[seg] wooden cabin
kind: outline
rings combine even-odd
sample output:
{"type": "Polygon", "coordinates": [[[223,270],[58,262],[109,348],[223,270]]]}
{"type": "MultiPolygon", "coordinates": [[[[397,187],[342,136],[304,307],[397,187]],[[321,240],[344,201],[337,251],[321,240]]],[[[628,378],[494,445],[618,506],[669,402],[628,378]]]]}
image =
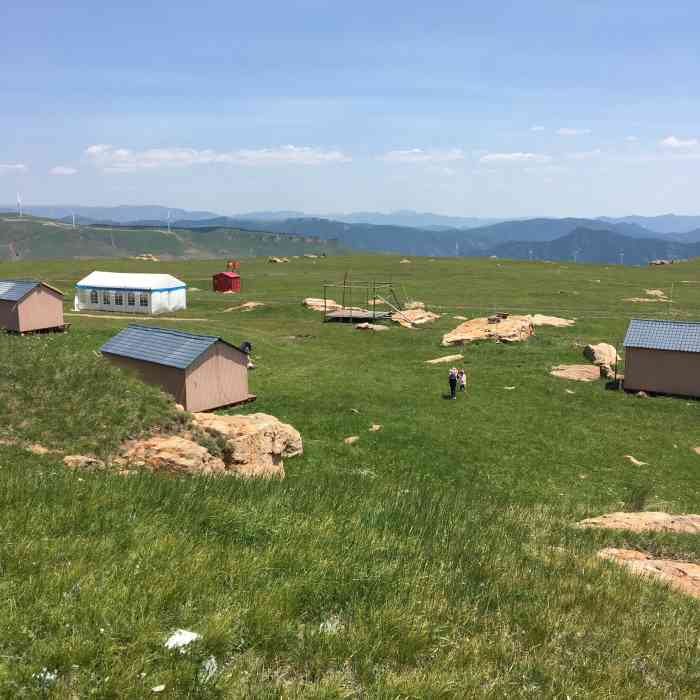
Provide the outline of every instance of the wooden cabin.
{"type": "Polygon", "coordinates": [[[65,329],[63,310],[63,292],[43,282],[33,280],[11,279],[0,279],[0,328],[13,332],[19,333],[50,330],[61,330],[65,329]]]}
{"type": "Polygon", "coordinates": [[[625,365],[624,388],[630,391],[638,391],[696,397],[700,397],[700,322],[686,322],[666,320],[650,320],[632,319],[629,325],[624,342],[625,352],[625,365]]]}
{"type": "Polygon", "coordinates": [[[100,352],[114,364],[125,369],[136,371],[144,382],[159,386],[187,410],[193,412],[204,411],[251,401],[256,398],[248,392],[248,355],[239,348],[217,336],[197,335],[177,330],[131,324],[100,347],[100,352]]]}

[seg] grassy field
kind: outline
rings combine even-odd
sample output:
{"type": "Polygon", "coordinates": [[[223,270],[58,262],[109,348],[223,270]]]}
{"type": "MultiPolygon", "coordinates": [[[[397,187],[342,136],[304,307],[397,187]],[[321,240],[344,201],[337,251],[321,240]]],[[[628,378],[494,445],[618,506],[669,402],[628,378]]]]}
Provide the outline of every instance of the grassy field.
{"type": "MultiPolygon", "coordinates": [[[[621,342],[629,317],[700,318],[700,263],[660,268],[597,267],[475,259],[415,259],[409,266],[394,256],[352,256],[270,265],[259,259],[243,261],[241,296],[210,293],[210,276],[222,263],[201,261],[155,264],[116,260],[0,263],[0,276],[39,276],[71,294],[74,282],[92,269],[169,272],[195,286],[181,320],[155,323],[252,342],[258,367],[250,376],[258,401],[243,411],[271,413],[301,430],[306,454],[286,462],[287,480],[273,483],[69,471],[57,455],[35,455],[11,445],[0,446],[0,587],[4,609],[0,626],[0,696],[71,698],[505,698],[692,698],[700,696],[700,607],[697,601],[632,576],[594,557],[603,546],[630,546],[671,557],[700,560],[700,538],[688,535],[582,531],[571,526],[584,517],[635,506],[679,512],[700,512],[700,457],[689,448],[700,444],[700,402],[674,398],[637,399],[601,385],[562,381],[547,374],[553,364],[580,361],[583,343],[621,342]],[[322,280],[338,281],[349,270],[354,279],[393,279],[398,290],[445,315],[431,327],[372,334],[329,323],[299,305],[304,296],[322,296],[322,280]],[[481,315],[495,311],[543,313],[578,319],[570,328],[542,328],[525,344],[480,343],[463,348],[470,392],[455,402],[446,401],[446,366],[426,366],[423,361],[453,351],[439,347],[440,336],[458,323],[452,315],[481,315]],[[180,627],[203,635],[182,654],[164,648],[166,637],[180,627]],[[658,287],[674,299],[673,305],[623,302],[658,287]],[[267,306],[245,314],[224,309],[252,299],[267,306]],[[649,464],[638,468],[622,457],[628,453],[649,464]],[[349,434],[361,436],[355,446],[342,443],[349,434]]],[[[0,338],[0,348],[10,369],[0,381],[0,431],[69,452],[92,447],[107,454],[123,436],[173,420],[172,406],[157,393],[105,370],[93,351],[127,322],[108,316],[99,319],[71,316],[68,335],[0,338]]]]}

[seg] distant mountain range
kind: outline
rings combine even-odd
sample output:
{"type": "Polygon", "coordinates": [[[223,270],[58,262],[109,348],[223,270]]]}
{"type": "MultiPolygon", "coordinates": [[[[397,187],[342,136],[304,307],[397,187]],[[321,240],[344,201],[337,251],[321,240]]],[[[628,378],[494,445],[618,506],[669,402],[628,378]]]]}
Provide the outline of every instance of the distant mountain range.
{"type": "MultiPolygon", "coordinates": [[[[643,264],[654,258],[685,258],[700,255],[700,226],[688,230],[688,226],[700,217],[651,217],[660,226],[668,226],[672,218],[685,226],[682,232],[660,233],[644,228],[645,217],[624,217],[618,220],[583,218],[542,218],[504,221],[472,227],[440,226],[436,215],[401,212],[395,214],[413,221],[419,216],[432,223],[422,228],[392,224],[353,223],[330,218],[285,216],[295,212],[260,212],[238,217],[207,216],[211,213],[171,209],[170,234],[162,215],[168,208],[154,207],[75,208],[80,226],[72,230],[70,214],[56,221],[27,218],[21,226],[11,214],[0,218],[0,258],[129,255],[145,252],[172,257],[218,257],[224,255],[289,255],[323,249],[328,251],[357,250],[429,256],[493,256],[525,259],[576,260],[583,262],[643,264]],[[103,224],[88,217],[87,213],[111,217],[109,221],[139,214],[145,217],[125,224],[115,223],[103,224]]],[[[59,214],[69,208],[55,207],[59,214]]]]}

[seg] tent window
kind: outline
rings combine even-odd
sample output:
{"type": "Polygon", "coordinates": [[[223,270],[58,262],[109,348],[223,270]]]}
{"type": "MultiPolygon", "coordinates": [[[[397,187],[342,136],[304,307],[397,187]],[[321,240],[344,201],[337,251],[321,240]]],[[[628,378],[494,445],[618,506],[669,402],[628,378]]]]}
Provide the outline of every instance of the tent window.
{"type": "Polygon", "coordinates": [[[147,307],[148,305],[148,295],[145,293],[140,293],[139,304],[142,307],[147,307]]]}
{"type": "Polygon", "coordinates": [[[98,294],[97,290],[91,290],[90,293],[90,303],[93,304],[98,304],[99,302],[98,294]]]}
{"type": "Polygon", "coordinates": [[[128,292],[127,295],[127,305],[130,306],[135,306],[135,293],[133,292],[128,292]]]}
{"type": "Polygon", "coordinates": [[[103,291],[102,296],[102,303],[105,305],[110,305],[111,303],[110,292],[108,291],[103,291]]]}
{"type": "Polygon", "coordinates": [[[116,291],[114,297],[114,304],[118,306],[123,306],[123,296],[122,292],[118,291],[116,291]]]}

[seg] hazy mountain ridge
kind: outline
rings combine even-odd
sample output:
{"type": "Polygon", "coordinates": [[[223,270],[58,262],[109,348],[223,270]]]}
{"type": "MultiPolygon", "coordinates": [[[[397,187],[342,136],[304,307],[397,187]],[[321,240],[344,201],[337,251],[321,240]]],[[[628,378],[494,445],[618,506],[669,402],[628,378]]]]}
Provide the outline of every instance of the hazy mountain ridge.
{"type": "Polygon", "coordinates": [[[617,223],[629,223],[638,225],[656,233],[678,237],[700,229],[700,216],[668,214],[664,215],[650,216],[651,217],[632,215],[618,218],[606,217],[598,217],[602,221],[617,223]]]}
{"type": "Polygon", "coordinates": [[[499,244],[492,249],[491,254],[506,258],[569,261],[609,264],[620,263],[631,265],[644,265],[655,259],[683,259],[700,256],[700,242],[683,243],[661,239],[645,238],[633,238],[613,231],[580,227],[563,236],[551,241],[512,241],[499,244]]]}

